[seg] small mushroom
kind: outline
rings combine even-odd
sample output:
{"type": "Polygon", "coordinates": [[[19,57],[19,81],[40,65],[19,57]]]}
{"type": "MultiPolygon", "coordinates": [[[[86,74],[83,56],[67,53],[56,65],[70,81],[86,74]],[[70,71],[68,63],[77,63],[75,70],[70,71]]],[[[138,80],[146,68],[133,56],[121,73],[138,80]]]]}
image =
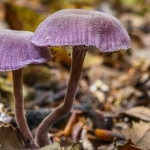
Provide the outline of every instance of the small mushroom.
{"type": "Polygon", "coordinates": [[[98,48],[101,52],[109,52],[116,51],[120,49],[126,49],[130,48],[130,39],[126,31],[118,19],[117,19],[111,15],[102,12],[85,10],[81,9],[65,9],[57,12],[53,14],[44,20],[39,26],[35,32],[32,41],[35,45],[40,46],[72,46],[73,48],[71,72],[66,95],[63,103],[52,113],[44,119],[38,128],[36,134],[36,140],[39,145],[43,146],[50,143],[48,139],[47,134],[51,125],[57,121],[65,115],[71,110],[76,92],[77,87],[81,73],[85,56],[87,51],[94,47],[98,48]]]}
{"type": "Polygon", "coordinates": [[[15,101],[15,115],[17,124],[24,141],[26,147],[29,148],[36,148],[38,147],[35,143],[28,127],[24,112],[24,102],[22,90],[22,68],[27,65],[33,63],[43,63],[47,61],[51,60],[50,50],[46,47],[38,47],[31,43],[31,38],[34,34],[32,32],[24,31],[15,31],[7,29],[2,29],[4,30],[0,30],[0,57],[1,55],[0,64],[0,71],[8,71],[12,70],[13,80],[13,86],[15,101]]]}

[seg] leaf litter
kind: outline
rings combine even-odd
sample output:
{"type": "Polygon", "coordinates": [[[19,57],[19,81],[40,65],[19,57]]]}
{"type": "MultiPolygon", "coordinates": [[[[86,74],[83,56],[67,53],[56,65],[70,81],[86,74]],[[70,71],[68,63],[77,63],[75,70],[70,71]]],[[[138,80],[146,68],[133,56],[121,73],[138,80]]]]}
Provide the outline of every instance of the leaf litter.
{"type": "MultiPolygon", "coordinates": [[[[133,4],[119,0],[113,0],[115,1],[106,4],[107,6],[111,5],[115,8],[115,12],[119,12],[118,16],[130,34],[132,44],[132,48],[127,52],[122,51],[115,53],[105,53],[98,56],[89,52],[86,59],[77,94],[73,109],[73,110],[77,110],[81,111],[74,116],[74,112],[69,113],[66,117],[57,122],[50,130],[49,137],[57,143],[42,148],[39,150],[56,149],[61,149],[74,150],[80,149],[81,144],[86,149],[111,150],[109,149],[120,150],[148,150],[150,147],[148,140],[150,139],[149,124],[150,81],[149,68],[150,64],[149,57],[149,43],[150,32],[148,19],[149,13],[147,10],[148,5],[148,1],[135,1],[137,7],[133,7],[133,4]],[[116,138],[116,144],[112,143],[115,136],[116,138]],[[120,139],[116,137],[125,137],[120,139]],[[74,140],[79,142],[74,143],[74,140]]],[[[41,70],[40,67],[35,68],[37,74],[32,74],[32,69],[34,66],[27,68],[24,72],[25,82],[24,80],[26,114],[29,125],[32,129],[33,135],[35,129],[44,117],[63,101],[66,87],[69,75],[71,56],[70,49],[64,54],[62,49],[61,54],[54,50],[54,56],[53,61],[41,66],[47,68],[41,70]]],[[[1,121],[11,123],[14,127],[11,125],[0,125],[0,142],[3,146],[3,150],[12,150],[18,148],[25,149],[15,123],[13,105],[12,98],[13,100],[11,85],[12,87],[12,81],[7,75],[7,73],[0,73],[0,102],[1,106],[0,113],[5,113],[6,117],[1,117],[1,121]],[[11,82],[8,86],[8,81],[11,82]]],[[[13,2],[5,6],[7,10],[6,16],[10,23],[12,29],[28,29],[35,30],[37,23],[37,12],[29,11],[30,17],[26,15],[29,9],[37,7],[37,10],[40,10],[42,15],[38,21],[46,15],[41,11],[44,7],[45,2],[38,1],[31,2],[28,0],[28,5],[24,5],[25,9],[19,4],[13,2]],[[34,20],[32,25],[26,20],[34,20]],[[26,21],[20,25],[19,20],[26,21]],[[15,24],[11,19],[13,17],[15,24]],[[38,4],[42,2],[42,6],[38,4]],[[29,18],[23,20],[22,18],[29,18]]],[[[73,3],[60,6],[55,0],[50,2],[52,7],[50,13],[59,7],[79,6],[78,2],[73,3]]],[[[2,15],[0,20],[4,20],[4,4],[2,7],[1,11],[2,15]]],[[[81,2],[80,6],[86,7],[81,2]]]]}

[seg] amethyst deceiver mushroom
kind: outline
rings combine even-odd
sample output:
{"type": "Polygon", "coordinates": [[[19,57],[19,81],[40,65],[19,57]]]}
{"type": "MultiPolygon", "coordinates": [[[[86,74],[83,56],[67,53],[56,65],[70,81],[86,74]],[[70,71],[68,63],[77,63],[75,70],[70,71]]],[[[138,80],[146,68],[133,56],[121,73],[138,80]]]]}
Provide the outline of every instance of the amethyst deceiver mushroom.
{"type": "Polygon", "coordinates": [[[111,15],[102,12],[85,10],[79,9],[65,9],[57,12],[53,14],[43,21],[38,27],[33,36],[32,41],[35,45],[40,46],[73,46],[72,59],[71,72],[69,81],[66,95],[63,103],[52,113],[44,119],[38,128],[36,134],[36,140],[39,145],[43,146],[49,143],[48,139],[47,134],[51,125],[57,121],[71,110],[74,99],[78,83],[81,73],[85,56],[87,51],[93,47],[99,48],[98,49],[103,52],[109,52],[116,51],[120,49],[126,49],[130,48],[130,39],[126,31],[118,19],[117,19],[111,15]]]}
{"type": "Polygon", "coordinates": [[[8,71],[12,70],[13,80],[13,86],[15,101],[15,115],[17,124],[24,141],[26,147],[29,148],[36,148],[38,147],[35,143],[32,136],[27,124],[24,112],[24,102],[22,90],[22,68],[27,65],[33,63],[43,63],[48,61],[51,60],[50,50],[46,47],[40,47],[36,46],[32,43],[31,42],[31,38],[34,34],[32,32],[24,31],[17,31],[6,29],[2,29],[4,30],[0,30],[0,71],[8,71]]]}

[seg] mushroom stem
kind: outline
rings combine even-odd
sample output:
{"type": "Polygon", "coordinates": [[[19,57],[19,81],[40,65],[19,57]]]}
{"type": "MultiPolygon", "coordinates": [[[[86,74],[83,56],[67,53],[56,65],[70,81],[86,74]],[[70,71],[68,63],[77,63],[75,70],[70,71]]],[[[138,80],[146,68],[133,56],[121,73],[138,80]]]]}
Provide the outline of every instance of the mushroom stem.
{"type": "Polygon", "coordinates": [[[80,46],[74,46],[73,48],[72,61],[71,68],[71,72],[69,81],[65,98],[63,103],[58,107],[49,115],[42,121],[38,128],[36,132],[35,138],[37,143],[40,147],[50,144],[50,139],[49,141],[47,134],[48,136],[49,129],[54,123],[63,117],[71,110],[74,100],[76,93],[76,91],[81,74],[82,69],[84,60],[86,53],[86,51],[78,51],[80,46]]]}
{"type": "Polygon", "coordinates": [[[12,71],[13,79],[13,86],[15,101],[15,113],[17,125],[23,138],[25,145],[26,148],[38,148],[38,147],[34,142],[34,140],[28,127],[27,122],[25,117],[24,108],[24,100],[22,90],[22,69],[18,69],[20,70],[16,70],[12,71]]]}

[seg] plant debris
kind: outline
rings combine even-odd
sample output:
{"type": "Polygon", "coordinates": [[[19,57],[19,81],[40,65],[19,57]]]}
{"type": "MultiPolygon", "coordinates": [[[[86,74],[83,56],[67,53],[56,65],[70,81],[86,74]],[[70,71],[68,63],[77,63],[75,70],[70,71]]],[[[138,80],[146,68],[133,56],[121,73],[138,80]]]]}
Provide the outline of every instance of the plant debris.
{"type": "MultiPolygon", "coordinates": [[[[40,150],[47,150],[51,149],[56,150],[114,150],[149,150],[150,146],[149,142],[150,136],[150,68],[150,12],[149,8],[150,4],[149,0],[111,0],[113,1],[97,0],[88,1],[82,0],[78,1],[70,0],[62,0],[61,3],[56,0],[49,1],[47,0],[26,0],[22,1],[14,0],[7,2],[0,2],[0,29],[9,28],[19,30],[26,30],[35,31],[39,23],[51,14],[61,9],[68,8],[80,8],[93,10],[94,9],[110,13],[118,18],[127,30],[131,39],[132,47],[126,51],[122,50],[114,53],[99,53],[91,51],[88,52],[84,62],[83,69],[76,95],[73,108],[71,112],[57,122],[50,128],[48,136],[53,144],[37,149],[40,150]]],[[[28,124],[33,136],[40,122],[58,106],[63,102],[68,82],[72,56],[71,47],[55,47],[50,51],[53,55],[52,61],[39,65],[30,65],[24,68],[24,81],[23,85],[25,104],[25,112],[28,124]]],[[[26,150],[16,124],[14,112],[14,98],[12,86],[12,79],[11,72],[0,72],[0,121],[4,123],[0,123],[0,150],[26,150]]]]}

